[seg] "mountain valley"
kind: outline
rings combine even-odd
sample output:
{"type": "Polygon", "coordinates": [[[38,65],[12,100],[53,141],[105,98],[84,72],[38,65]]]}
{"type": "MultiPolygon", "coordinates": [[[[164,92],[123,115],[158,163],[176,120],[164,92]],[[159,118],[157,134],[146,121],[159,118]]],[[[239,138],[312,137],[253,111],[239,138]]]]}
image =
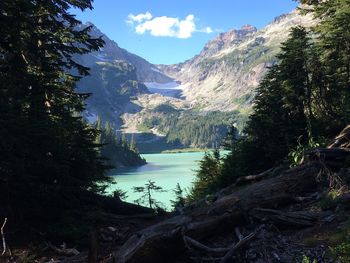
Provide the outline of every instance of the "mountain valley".
{"type": "Polygon", "coordinates": [[[90,122],[94,122],[99,115],[103,121],[111,122],[117,130],[129,135],[134,134],[141,152],[150,152],[176,148],[192,147],[207,148],[218,145],[233,124],[241,131],[250,113],[255,89],[269,67],[275,63],[280,44],[288,38],[290,28],[298,25],[309,27],[314,24],[311,16],[302,16],[296,9],[290,13],[278,17],[265,27],[259,30],[253,26],[248,25],[222,33],[206,44],[200,53],[191,59],[175,65],[153,65],[142,58],[123,49],[93,26],[92,35],[95,37],[102,36],[106,45],[98,51],[79,57],[79,61],[86,66],[91,67],[91,76],[82,79],[78,85],[78,90],[92,94],[87,103],[86,119],[90,122]],[[193,124],[195,119],[201,119],[201,123],[205,125],[206,129],[214,132],[215,136],[209,136],[193,124]]]}

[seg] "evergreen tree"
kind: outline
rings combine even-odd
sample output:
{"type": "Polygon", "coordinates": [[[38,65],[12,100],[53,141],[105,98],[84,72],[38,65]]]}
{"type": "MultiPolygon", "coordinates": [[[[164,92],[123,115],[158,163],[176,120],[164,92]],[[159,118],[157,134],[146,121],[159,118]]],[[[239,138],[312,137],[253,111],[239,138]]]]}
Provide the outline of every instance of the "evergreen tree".
{"type": "Polygon", "coordinates": [[[66,0],[46,0],[42,1],[20,0],[3,0],[0,4],[0,34],[2,38],[0,45],[0,120],[1,128],[0,135],[2,139],[0,143],[0,199],[25,213],[22,205],[15,206],[25,201],[32,210],[43,205],[55,209],[53,201],[57,202],[84,190],[102,191],[100,182],[107,180],[104,174],[105,168],[98,156],[95,142],[97,133],[95,129],[83,122],[80,112],[84,110],[84,104],[87,94],[78,94],[75,90],[75,83],[83,76],[88,74],[88,69],[74,62],[73,54],[84,54],[100,48],[104,42],[100,39],[92,39],[89,35],[90,27],[79,29],[80,22],[69,12],[69,8],[92,9],[91,0],[70,1],[66,0]]]}
{"type": "Polygon", "coordinates": [[[138,151],[135,138],[133,133],[132,135],[130,145],[130,150],[136,153],[138,153],[138,151]]]}
{"type": "Polygon", "coordinates": [[[220,173],[221,166],[220,155],[217,149],[214,153],[206,152],[203,158],[199,163],[199,168],[196,172],[196,177],[193,188],[189,196],[193,199],[198,199],[204,197],[208,194],[212,193],[213,191],[217,189],[217,179],[220,173]]]}
{"type": "Polygon", "coordinates": [[[133,187],[134,192],[137,193],[141,193],[142,195],[141,197],[135,200],[135,202],[139,204],[143,204],[148,205],[151,209],[158,208],[162,205],[162,203],[153,198],[153,193],[156,192],[165,192],[162,187],[156,185],[154,181],[149,180],[145,185],[146,186],[138,187],[133,187]]]}
{"type": "Polygon", "coordinates": [[[174,209],[185,206],[185,199],[183,193],[183,191],[179,183],[177,183],[176,187],[173,191],[175,195],[175,200],[171,200],[172,205],[174,209]]]}
{"type": "Polygon", "coordinates": [[[318,89],[317,100],[318,100],[319,116],[323,120],[323,124],[326,134],[330,136],[336,133],[348,123],[350,118],[350,92],[349,88],[350,84],[350,2],[347,0],[335,0],[317,1],[303,0],[300,2],[307,4],[306,10],[313,13],[314,17],[319,21],[313,29],[317,37],[315,50],[316,66],[314,67],[315,73],[314,86],[318,89]]]}
{"type": "Polygon", "coordinates": [[[237,141],[239,137],[239,133],[237,128],[233,125],[232,125],[229,130],[227,134],[223,140],[222,139],[221,145],[224,149],[228,150],[232,150],[232,149],[237,141]]]}
{"type": "Polygon", "coordinates": [[[104,128],[101,128],[100,134],[101,140],[100,142],[101,146],[101,155],[108,166],[112,168],[118,168],[121,166],[127,167],[130,166],[135,166],[145,164],[145,162],[139,154],[135,145],[133,149],[130,148],[125,135],[120,138],[119,139],[118,134],[114,126],[108,122],[104,122],[104,128]]]}
{"type": "Polygon", "coordinates": [[[129,143],[127,137],[125,133],[122,133],[121,142],[122,140],[122,145],[125,149],[129,149],[129,143]]]}
{"type": "Polygon", "coordinates": [[[255,99],[254,112],[248,122],[245,132],[252,141],[255,144],[263,151],[263,155],[268,166],[275,165],[283,160],[290,150],[294,149],[300,140],[304,143],[308,142],[312,133],[312,122],[313,114],[311,104],[311,87],[308,66],[309,39],[304,28],[298,27],[292,29],[290,38],[282,45],[281,52],[277,57],[279,59],[279,63],[271,68],[257,89],[257,94],[255,99]]]}

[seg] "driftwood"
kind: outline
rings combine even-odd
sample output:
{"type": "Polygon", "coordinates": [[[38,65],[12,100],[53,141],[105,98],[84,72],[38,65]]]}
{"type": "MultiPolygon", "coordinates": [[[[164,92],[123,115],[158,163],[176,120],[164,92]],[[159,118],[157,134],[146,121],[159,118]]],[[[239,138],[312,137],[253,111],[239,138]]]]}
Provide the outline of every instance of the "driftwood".
{"type": "Polygon", "coordinates": [[[186,249],[184,242],[183,236],[198,240],[232,230],[241,222],[249,216],[249,212],[255,208],[275,209],[286,205],[295,202],[295,197],[307,193],[310,189],[314,189],[316,185],[316,178],[323,166],[318,162],[312,162],[289,170],[277,177],[264,180],[248,186],[236,192],[221,198],[209,205],[186,210],[183,214],[164,221],[147,228],[132,236],[114,255],[109,262],[124,263],[141,262],[166,262],[170,255],[177,255],[183,253],[186,249]]]}

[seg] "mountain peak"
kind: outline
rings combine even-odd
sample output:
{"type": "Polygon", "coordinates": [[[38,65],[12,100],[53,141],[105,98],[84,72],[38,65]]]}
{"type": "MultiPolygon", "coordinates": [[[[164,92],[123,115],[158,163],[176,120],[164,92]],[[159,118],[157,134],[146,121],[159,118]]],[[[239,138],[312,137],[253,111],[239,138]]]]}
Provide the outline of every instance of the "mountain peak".
{"type": "Polygon", "coordinates": [[[256,32],[257,32],[257,28],[251,25],[247,24],[243,26],[239,29],[233,29],[227,32],[220,33],[217,37],[207,43],[204,48],[200,55],[201,57],[205,56],[206,57],[213,55],[221,50],[231,46],[234,42],[235,43],[242,41],[245,37],[256,32]]]}
{"type": "Polygon", "coordinates": [[[257,28],[249,24],[245,24],[247,25],[243,25],[240,30],[245,31],[249,31],[256,32],[257,30],[257,28]]]}

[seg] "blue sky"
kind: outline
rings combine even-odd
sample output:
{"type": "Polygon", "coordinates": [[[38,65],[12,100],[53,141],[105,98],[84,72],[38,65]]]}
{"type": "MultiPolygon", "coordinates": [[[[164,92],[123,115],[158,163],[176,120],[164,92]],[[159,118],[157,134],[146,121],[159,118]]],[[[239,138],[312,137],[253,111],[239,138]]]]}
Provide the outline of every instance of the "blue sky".
{"type": "Polygon", "coordinates": [[[250,24],[258,28],[262,28],[277,16],[292,11],[297,5],[296,1],[289,0],[95,0],[93,4],[94,9],[83,12],[72,10],[72,12],[77,14],[77,18],[84,22],[89,21],[93,23],[110,38],[117,42],[119,46],[146,59],[155,64],[171,64],[185,61],[199,53],[207,41],[212,39],[221,32],[227,31],[233,28],[239,28],[243,25],[250,24]]]}

